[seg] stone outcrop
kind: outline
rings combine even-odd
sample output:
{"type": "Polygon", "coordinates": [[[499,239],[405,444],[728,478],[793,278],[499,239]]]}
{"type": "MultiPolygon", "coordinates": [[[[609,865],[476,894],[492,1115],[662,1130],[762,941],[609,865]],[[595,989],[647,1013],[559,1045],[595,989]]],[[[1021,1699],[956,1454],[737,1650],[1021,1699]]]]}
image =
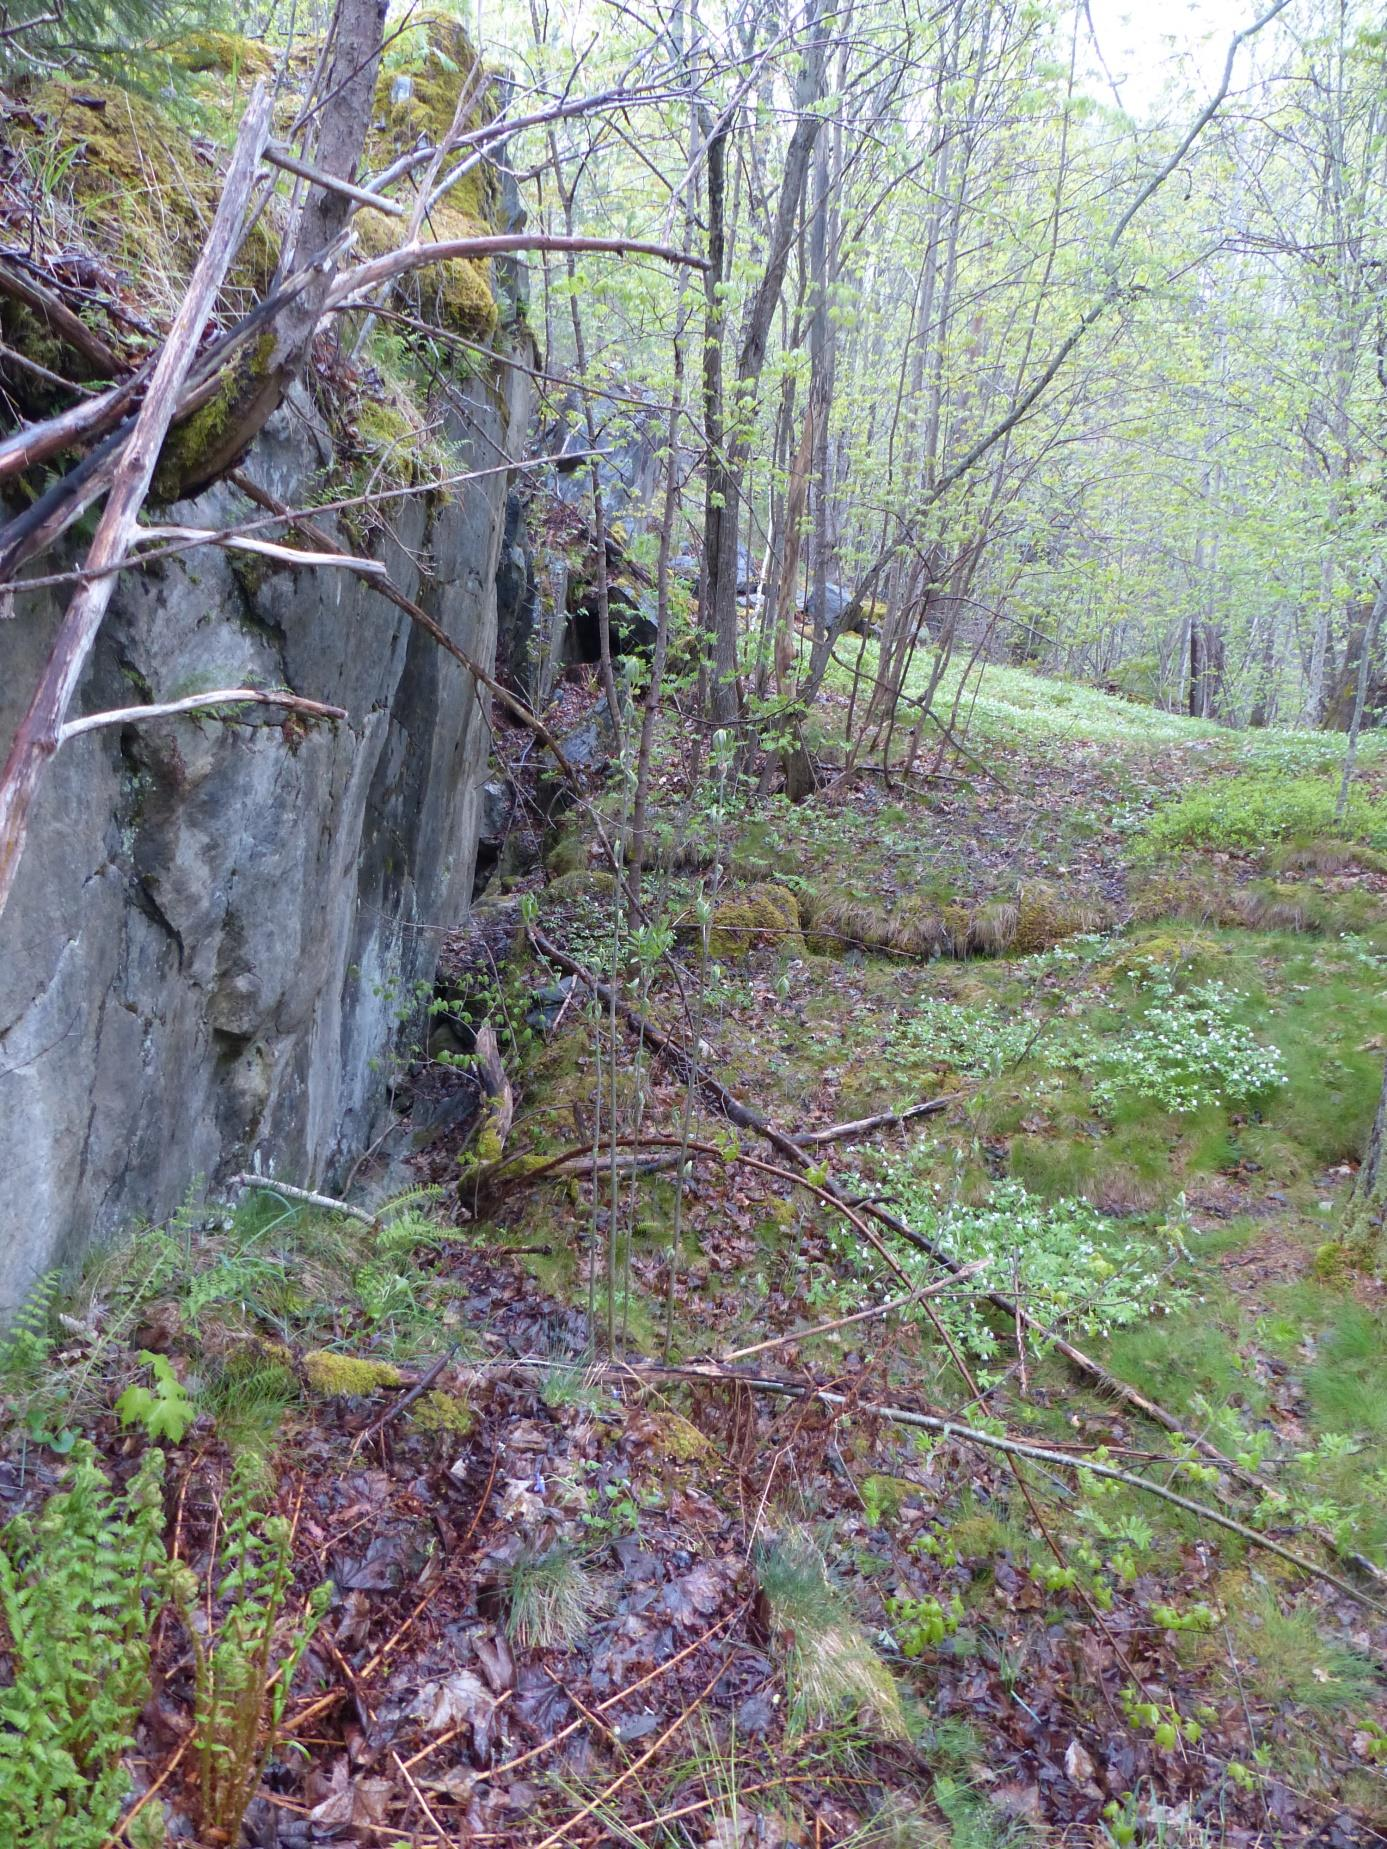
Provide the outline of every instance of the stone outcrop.
{"type": "MultiPolygon", "coordinates": [[[[204,547],[122,577],[75,707],[86,712],[166,700],[221,686],[281,687],[346,708],[347,723],[307,725],[260,707],[227,722],[186,718],[95,732],[70,742],[48,767],[0,943],[0,1307],[18,1300],[39,1274],[139,1216],[168,1215],[196,1176],[211,1179],[260,1155],[287,1179],[331,1186],[382,1126],[392,1066],[431,986],[440,934],[467,913],[489,736],[486,708],[468,674],[371,587],[342,570],[299,571],[204,547]]],[[[506,476],[492,473],[432,508],[424,495],[399,501],[370,548],[472,657],[490,663],[495,649],[496,571],[505,522],[506,476]]],[[[500,366],[468,383],[452,434],[463,455],[486,467],[522,446],[529,410],[525,374],[500,366]]],[[[292,505],[314,498],[314,475],[331,464],[325,434],[303,399],[279,412],[245,465],[252,479],[292,505]]],[[[15,618],[0,624],[0,755],[32,689],[62,607],[60,591],[19,598],[15,618]]],[[[223,527],[256,511],[225,483],[172,515],[192,525],[223,527]]]]}

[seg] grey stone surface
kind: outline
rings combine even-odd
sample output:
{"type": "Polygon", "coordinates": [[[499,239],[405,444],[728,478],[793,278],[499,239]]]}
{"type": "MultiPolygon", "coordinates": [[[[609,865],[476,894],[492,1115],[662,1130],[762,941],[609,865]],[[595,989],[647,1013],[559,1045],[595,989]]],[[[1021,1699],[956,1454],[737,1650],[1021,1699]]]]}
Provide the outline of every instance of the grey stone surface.
{"type": "MultiPolygon", "coordinates": [[[[65,747],[47,769],[0,941],[0,1310],[19,1300],[38,1276],[139,1216],[167,1216],[196,1176],[211,1180],[257,1156],[283,1178],[330,1188],[383,1123],[393,1054],[433,976],[441,925],[455,926],[467,913],[489,737],[487,710],[467,674],[372,589],[341,570],[296,571],[205,548],[122,577],[74,707],[86,713],[230,685],[282,686],[347,708],[346,724],[303,728],[264,708],[231,725],[185,718],[87,734],[65,747]]],[[[484,664],[495,656],[495,575],[504,526],[506,477],[484,476],[431,514],[422,498],[402,504],[375,545],[397,582],[484,664]],[[433,569],[422,586],[414,559],[424,551],[433,569]]],[[[7,747],[62,611],[57,592],[20,597],[15,619],[0,623],[0,756],[7,747]]],[[[483,466],[521,446],[528,412],[522,373],[504,367],[470,384],[456,435],[483,466]]],[[[292,402],[272,423],[246,464],[251,476],[291,503],[304,500],[326,456],[306,404],[292,402]]],[[[223,484],[174,517],[213,527],[247,516],[247,503],[223,484]]]]}

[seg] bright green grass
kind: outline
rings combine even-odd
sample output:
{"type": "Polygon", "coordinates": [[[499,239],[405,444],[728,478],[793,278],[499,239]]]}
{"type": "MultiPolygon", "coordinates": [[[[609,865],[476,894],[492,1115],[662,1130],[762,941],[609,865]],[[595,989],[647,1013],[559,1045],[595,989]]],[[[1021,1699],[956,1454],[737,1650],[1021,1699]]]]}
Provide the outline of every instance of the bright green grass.
{"type": "MultiPolygon", "coordinates": [[[[1342,758],[1343,735],[1282,728],[1243,732],[1132,702],[1089,686],[1056,680],[1018,668],[992,663],[979,673],[971,669],[959,708],[959,724],[984,737],[1043,742],[1064,739],[1145,747],[1214,741],[1242,760],[1282,771],[1332,766],[1342,758]]],[[[943,718],[952,710],[965,667],[961,660],[949,664],[935,693],[935,709],[943,718]]],[[[918,651],[904,691],[917,697],[926,691],[933,667],[932,651],[918,651]]],[[[1387,735],[1368,734],[1360,743],[1360,756],[1366,760],[1387,756],[1387,735]]],[[[851,666],[834,665],[829,684],[845,694],[853,684],[851,666]]],[[[878,671],[878,649],[869,641],[861,657],[864,677],[878,671]]],[[[856,643],[838,650],[850,665],[856,658],[856,643]]],[[[938,734],[927,726],[925,737],[932,744],[938,734]]]]}
{"type": "Polygon", "coordinates": [[[1261,773],[1214,779],[1188,791],[1156,812],[1149,823],[1142,845],[1148,852],[1165,852],[1186,847],[1252,851],[1289,838],[1334,836],[1379,848],[1387,846],[1387,802],[1353,790],[1343,820],[1334,819],[1338,787],[1333,777],[1287,776],[1269,767],[1261,773]]]}

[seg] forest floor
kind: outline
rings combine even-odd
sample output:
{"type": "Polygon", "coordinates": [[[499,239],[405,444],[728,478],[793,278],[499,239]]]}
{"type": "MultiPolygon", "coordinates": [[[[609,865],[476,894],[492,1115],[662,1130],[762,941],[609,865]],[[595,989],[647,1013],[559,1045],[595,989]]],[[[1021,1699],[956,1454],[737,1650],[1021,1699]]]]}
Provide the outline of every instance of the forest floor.
{"type": "MultiPolygon", "coordinates": [[[[118,1479],[146,1440],[115,1400],[166,1357],[190,1421],[168,1453],[175,1548],[215,1598],[232,1459],[294,1528],[286,1625],[323,1579],[336,1590],[303,1660],[246,1834],[255,1843],[786,1845],[1360,1845],[1387,1840],[1387,1301],[1380,1260],[1338,1234],[1380,1083],[1387,1038],[1387,752],[1365,750],[1346,818],[1333,822],[1341,739],[1301,733],[1232,734],[1014,671],[990,670],[946,782],[861,776],[796,808],[693,771],[673,727],[662,740],[645,929],[621,917],[600,846],[626,823],[617,775],[450,948],[435,1030],[490,1012],[516,1098],[504,1159],[454,1124],[466,1060],[402,1071],[424,1191],[356,1220],[259,1188],[222,1213],[197,1205],[95,1262],[55,1321],[32,1317],[9,1347],[0,1507],[32,1508],[57,1487],[75,1432],[88,1433],[118,1479]],[[603,978],[763,1120],[794,1137],[941,1099],[933,1113],[808,1145],[805,1165],[726,1112],[535,947],[536,937],[603,978]],[[1043,1334],[1055,1332],[1165,1410],[1193,1439],[1169,1431],[1071,1365],[1043,1334]],[[971,1272],[960,1282],[868,1214],[894,1214],[971,1272]],[[475,974],[512,937],[521,941],[479,1002],[475,974]],[[1241,1534],[1155,1494],[1161,1488],[1236,1521],[1241,1534]],[[1035,1330],[978,1297],[984,1287],[1020,1304],[1035,1330]],[[1044,1458],[987,1448],[1005,1434],[1044,1458]]],[[[161,1623],[131,1771],[174,1837],[198,1830],[191,1654],[177,1625],[161,1623]]],[[[847,672],[829,686],[817,753],[835,761],[852,691],[847,672]]]]}

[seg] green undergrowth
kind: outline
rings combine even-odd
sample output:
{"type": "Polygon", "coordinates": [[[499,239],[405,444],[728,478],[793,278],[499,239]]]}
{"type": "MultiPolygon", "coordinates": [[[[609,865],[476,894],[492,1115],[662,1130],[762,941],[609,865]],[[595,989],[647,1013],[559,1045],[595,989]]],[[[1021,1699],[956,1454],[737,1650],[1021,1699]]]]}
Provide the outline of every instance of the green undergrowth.
{"type": "Polygon", "coordinates": [[[1263,852],[1276,843],[1330,839],[1363,844],[1378,851],[1387,848],[1387,802],[1357,789],[1351,791],[1343,817],[1335,816],[1339,782],[1330,776],[1284,776],[1268,772],[1219,778],[1193,788],[1154,813],[1140,845],[1150,855],[1185,847],[1210,847],[1263,852]]]}
{"type": "Polygon", "coordinates": [[[204,1207],[194,1198],[166,1225],[140,1227],[96,1256],[68,1287],[54,1277],[40,1286],[0,1346],[0,1375],[9,1418],[38,1442],[61,1445],[121,1396],[137,1422],[148,1420],[143,1408],[171,1399],[179,1418],[171,1435],[179,1443],[190,1425],[213,1431],[235,1453],[269,1458],[319,1394],[370,1393],[399,1377],[398,1366],[469,1347],[446,1266],[449,1247],[460,1235],[428,1218],[428,1195],[386,1204],[377,1226],[290,1201],[266,1182],[232,1211],[204,1207]],[[53,1367],[61,1339],[60,1313],[94,1336],[76,1365],[53,1367]]]}

